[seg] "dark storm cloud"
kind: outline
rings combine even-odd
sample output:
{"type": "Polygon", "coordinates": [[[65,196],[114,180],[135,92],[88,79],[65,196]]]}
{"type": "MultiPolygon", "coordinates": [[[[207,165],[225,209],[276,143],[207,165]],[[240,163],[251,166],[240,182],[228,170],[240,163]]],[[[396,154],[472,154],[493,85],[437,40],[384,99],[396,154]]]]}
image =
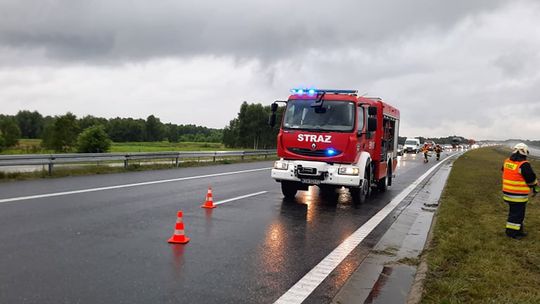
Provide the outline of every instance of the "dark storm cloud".
{"type": "Polygon", "coordinates": [[[388,39],[397,38],[411,31],[427,28],[444,30],[469,15],[497,7],[503,1],[489,0],[471,0],[361,1],[352,0],[336,1],[264,1],[236,0],[224,2],[220,1],[177,1],[103,0],[99,1],[73,0],[24,0],[12,1],[0,1],[0,47],[30,51],[40,50],[45,57],[59,61],[112,62],[133,61],[164,57],[187,57],[203,55],[231,56],[241,58],[255,58],[267,61],[284,58],[313,49],[329,50],[350,47],[369,48],[388,39]]]}

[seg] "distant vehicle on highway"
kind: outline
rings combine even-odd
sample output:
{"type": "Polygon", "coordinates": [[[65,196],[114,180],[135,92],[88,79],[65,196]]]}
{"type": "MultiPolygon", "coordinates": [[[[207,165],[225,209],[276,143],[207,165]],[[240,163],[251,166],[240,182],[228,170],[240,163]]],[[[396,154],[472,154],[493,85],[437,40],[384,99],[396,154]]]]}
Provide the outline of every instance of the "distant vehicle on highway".
{"type": "Polygon", "coordinates": [[[454,149],[459,148],[460,142],[461,144],[461,139],[457,137],[454,137],[452,140],[452,146],[454,149]]]}
{"type": "Polygon", "coordinates": [[[446,144],[443,146],[444,150],[452,150],[453,148],[451,144],[446,144]]]}
{"type": "Polygon", "coordinates": [[[399,144],[397,150],[397,154],[398,156],[402,156],[403,154],[403,145],[399,144]]]}
{"type": "Polygon", "coordinates": [[[417,153],[419,152],[421,147],[420,142],[420,140],[416,138],[407,138],[405,142],[404,149],[404,153],[417,153]]]}
{"type": "MultiPolygon", "coordinates": [[[[286,103],[286,108],[283,115],[280,129],[277,139],[277,153],[279,158],[271,172],[271,177],[281,183],[282,194],[287,198],[293,198],[299,190],[307,191],[309,186],[317,185],[322,195],[336,197],[337,189],[346,187],[355,201],[362,203],[370,196],[373,187],[384,192],[392,183],[393,173],[397,167],[397,147],[400,113],[398,109],[384,102],[381,98],[359,96],[357,90],[338,90],[294,89],[287,101],[277,101],[286,103]]],[[[269,120],[271,126],[276,125],[276,113],[278,106],[275,101],[271,107],[272,113],[269,120]]]]}

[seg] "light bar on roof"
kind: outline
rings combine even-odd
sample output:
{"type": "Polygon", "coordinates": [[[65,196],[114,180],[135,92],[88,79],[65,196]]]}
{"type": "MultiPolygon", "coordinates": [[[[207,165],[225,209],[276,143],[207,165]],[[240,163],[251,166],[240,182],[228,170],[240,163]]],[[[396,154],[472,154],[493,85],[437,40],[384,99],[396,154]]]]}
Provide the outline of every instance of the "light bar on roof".
{"type": "Polygon", "coordinates": [[[324,93],[337,94],[356,94],[359,92],[356,90],[351,90],[331,89],[323,89],[303,88],[295,88],[297,89],[292,89],[291,92],[292,94],[301,95],[307,94],[308,95],[312,95],[324,93]]]}

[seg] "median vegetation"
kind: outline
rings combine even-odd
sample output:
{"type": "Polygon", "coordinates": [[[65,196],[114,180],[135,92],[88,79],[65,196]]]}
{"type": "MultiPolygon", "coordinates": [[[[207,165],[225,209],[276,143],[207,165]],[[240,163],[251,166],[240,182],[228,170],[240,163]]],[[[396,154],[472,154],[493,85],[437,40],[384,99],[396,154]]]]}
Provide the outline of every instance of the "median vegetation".
{"type": "MultiPolygon", "coordinates": [[[[490,147],[469,151],[455,162],[442,197],[433,234],[432,242],[426,253],[429,268],[422,303],[540,303],[540,197],[532,198],[528,205],[525,226],[530,234],[522,240],[516,240],[506,237],[504,231],[508,209],[507,205],[503,203],[501,196],[501,163],[510,154],[490,147]]],[[[530,160],[536,172],[540,172],[540,161],[530,160]]]]}

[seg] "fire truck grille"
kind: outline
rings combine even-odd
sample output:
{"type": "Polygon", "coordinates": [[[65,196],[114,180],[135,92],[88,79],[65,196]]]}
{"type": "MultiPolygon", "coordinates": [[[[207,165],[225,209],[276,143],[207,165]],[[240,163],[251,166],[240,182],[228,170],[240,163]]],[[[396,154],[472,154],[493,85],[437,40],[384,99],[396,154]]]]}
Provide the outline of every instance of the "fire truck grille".
{"type": "Polygon", "coordinates": [[[342,151],[336,150],[332,150],[335,152],[331,155],[328,155],[328,151],[326,150],[314,150],[302,148],[288,148],[289,151],[296,154],[305,156],[320,157],[325,157],[341,155],[342,151]]]}

